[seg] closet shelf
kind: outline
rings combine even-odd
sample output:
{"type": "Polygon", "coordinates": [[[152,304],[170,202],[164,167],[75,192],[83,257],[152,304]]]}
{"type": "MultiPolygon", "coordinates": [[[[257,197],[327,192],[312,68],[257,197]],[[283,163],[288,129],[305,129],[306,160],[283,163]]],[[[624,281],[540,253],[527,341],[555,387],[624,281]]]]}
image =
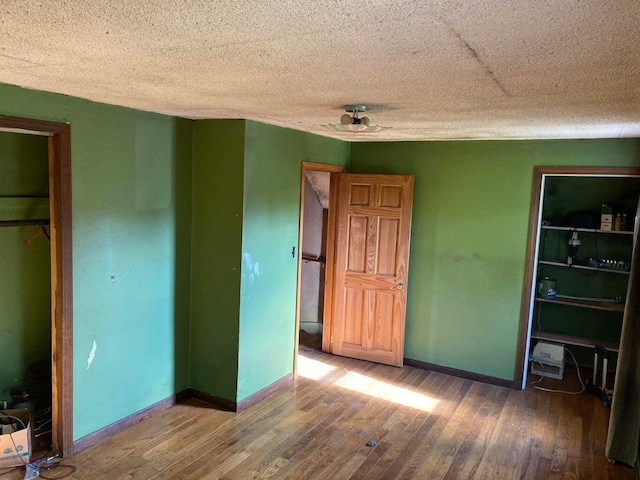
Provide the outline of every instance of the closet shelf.
{"type": "Polygon", "coordinates": [[[18,220],[0,220],[0,227],[6,227],[27,226],[43,226],[51,224],[49,219],[20,219],[18,220]]]}
{"type": "Polygon", "coordinates": [[[541,229],[548,230],[573,231],[588,233],[608,234],[629,235],[633,235],[634,231],[622,230],[603,230],[597,229],[581,228],[562,226],[541,225],[541,229]]]}
{"type": "Polygon", "coordinates": [[[625,270],[609,268],[600,268],[574,264],[570,265],[565,263],[549,261],[544,260],[540,260],[539,263],[540,264],[559,267],[580,269],[583,270],[588,270],[602,272],[615,273],[629,275],[630,272],[625,270]]]}
{"type": "Polygon", "coordinates": [[[624,311],[625,305],[621,303],[606,302],[602,302],[576,299],[558,298],[554,299],[535,298],[535,302],[539,302],[577,307],[616,312],[623,313],[624,311]]]}
{"type": "Polygon", "coordinates": [[[619,352],[619,343],[615,342],[596,340],[567,335],[534,330],[531,334],[531,338],[541,340],[545,340],[565,344],[578,346],[582,347],[593,348],[597,346],[601,346],[610,351],[619,352]]]}
{"type": "Polygon", "coordinates": [[[0,195],[0,199],[16,199],[20,200],[27,199],[25,200],[36,199],[47,199],[51,198],[47,195],[0,195]]]}

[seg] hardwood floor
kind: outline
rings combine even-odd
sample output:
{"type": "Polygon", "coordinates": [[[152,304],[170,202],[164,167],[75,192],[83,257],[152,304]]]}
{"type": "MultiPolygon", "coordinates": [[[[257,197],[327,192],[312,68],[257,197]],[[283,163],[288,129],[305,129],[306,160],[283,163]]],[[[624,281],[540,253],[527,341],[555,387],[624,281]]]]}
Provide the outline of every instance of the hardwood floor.
{"type": "MultiPolygon", "coordinates": [[[[634,479],[632,469],[627,466],[609,464],[604,456],[608,413],[597,398],[588,394],[568,395],[545,392],[528,388],[522,392],[408,367],[396,368],[327,355],[303,338],[300,350],[299,379],[239,414],[219,411],[193,400],[153,415],[96,447],[63,461],[78,468],[68,479],[114,480],[153,479],[400,479],[634,479]],[[371,439],[378,443],[374,446],[366,446],[371,439]]],[[[576,388],[577,381],[570,379],[561,383],[563,388],[576,388]]],[[[545,379],[543,385],[554,387],[561,382],[545,379]]],[[[0,478],[22,478],[18,471],[0,478]]],[[[575,370],[567,369],[565,377],[575,377],[575,370]]]]}

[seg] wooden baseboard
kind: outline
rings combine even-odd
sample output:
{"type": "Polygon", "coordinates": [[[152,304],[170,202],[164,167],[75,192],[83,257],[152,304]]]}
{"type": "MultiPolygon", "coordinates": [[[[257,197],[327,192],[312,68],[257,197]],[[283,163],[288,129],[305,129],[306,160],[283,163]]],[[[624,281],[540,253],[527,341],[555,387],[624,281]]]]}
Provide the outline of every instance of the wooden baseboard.
{"type": "Polygon", "coordinates": [[[184,392],[183,399],[188,399],[190,398],[199,400],[213,407],[226,411],[237,412],[237,403],[227,399],[192,388],[187,388],[184,392]]]}
{"type": "Polygon", "coordinates": [[[292,372],[287,375],[250,396],[244,399],[237,403],[236,411],[241,411],[251,406],[292,382],[294,377],[292,372]]]}
{"type": "Polygon", "coordinates": [[[94,446],[104,441],[115,434],[139,422],[145,418],[155,413],[166,409],[176,404],[180,399],[184,398],[185,391],[182,391],[124,418],[97,431],[79,439],[73,442],[73,453],[76,454],[94,446]]]}
{"type": "Polygon", "coordinates": [[[185,389],[186,398],[191,398],[199,400],[212,406],[226,411],[239,412],[253,405],[293,381],[293,372],[289,374],[239,402],[235,402],[192,388],[185,389]]]}
{"type": "Polygon", "coordinates": [[[188,388],[120,420],[73,442],[73,453],[76,454],[97,445],[117,433],[139,422],[145,418],[155,413],[166,409],[184,400],[191,398],[196,399],[213,406],[227,411],[238,412],[258,402],[293,381],[293,372],[241,401],[236,403],[192,388],[188,388]]]}
{"type": "Polygon", "coordinates": [[[410,366],[416,368],[433,371],[471,380],[495,385],[514,389],[515,385],[514,381],[467,371],[438,365],[408,358],[404,358],[404,365],[410,366]]]}

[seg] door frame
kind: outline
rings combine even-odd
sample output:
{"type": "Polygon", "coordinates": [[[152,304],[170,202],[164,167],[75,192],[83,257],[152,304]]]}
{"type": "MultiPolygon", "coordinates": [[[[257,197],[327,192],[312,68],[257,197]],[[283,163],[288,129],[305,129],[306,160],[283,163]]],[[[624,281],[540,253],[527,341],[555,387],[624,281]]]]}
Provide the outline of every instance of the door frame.
{"type": "Polygon", "coordinates": [[[539,241],[542,200],[545,176],[573,176],[596,177],[640,177],[640,168],[630,167],[588,167],[534,166],[529,219],[528,235],[522,295],[514,377],[514,389],[524,389],[526,385],[525,371],[527,370],[528,352],[530,341],[532,312],[534,296],[534,281],[536,265],[536,253],[539,241]]]}
{"type": "Polygon", "coordinates": [[[65,457],[73,455],[73,346],[72,337],[73,325],[72,268],[71,161],[71,131],[70,124],[0,115],[0,131],[48,137],[49,200],[50,220],[51,295],[52,387],[52,446],[54,451],[65,457]]]}
{"type": "Polygon", "coordinates": [[[306,171],[315,171],[326,172],[330,174],[330,188],[327,227],[324,299],[323,317],[322,350],[331,354],[331,326],[334,266],[334,261],[336,222],[337,217],[336,212],[337,190],[336,185],[338,174],[346,172],[346,167],[342,166],[309,162],[301,162],[299,226],[297,273],[296,309],[294,341],[294,361],[293,370],[294,378],[298,376],[297,369],[298,365],[301,294],[302,268],[302,255],[301,251],[303,238],[305,183],[306,171]]]}

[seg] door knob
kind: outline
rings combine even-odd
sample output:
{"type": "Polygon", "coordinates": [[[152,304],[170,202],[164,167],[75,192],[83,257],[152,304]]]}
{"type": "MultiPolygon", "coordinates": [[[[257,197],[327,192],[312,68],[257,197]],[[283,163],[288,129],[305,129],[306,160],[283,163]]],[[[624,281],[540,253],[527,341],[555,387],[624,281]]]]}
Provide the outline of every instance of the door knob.
{"type": "Polygon", "coordinates": [[[399,283],[395,286],[390,287],[391,289],[395,289],[400,290],[404,289],[404,285],[403,283],[399,283]]]}

